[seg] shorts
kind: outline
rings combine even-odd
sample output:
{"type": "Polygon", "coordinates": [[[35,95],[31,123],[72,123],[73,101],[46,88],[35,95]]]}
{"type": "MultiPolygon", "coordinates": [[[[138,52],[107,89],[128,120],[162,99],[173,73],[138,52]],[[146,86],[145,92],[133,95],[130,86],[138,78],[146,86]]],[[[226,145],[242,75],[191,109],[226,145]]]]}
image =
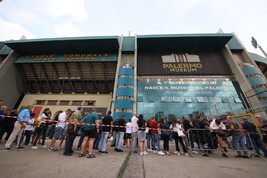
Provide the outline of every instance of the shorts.
{"type": "Polygon", "coordinates": [[[131,133],[126,133],[125,135],[125,139],[132,139],[132,137],[131,133]]]}
{"type": "Polygon", "coordinates": [[[57,139],[61,137],[63,129],[62,127],[56,127],[54,133],[53,137],[57,139]]]}
{"type": "Polygon", "coordinates": [[[96,138],[97,136],[97,130],[95,129],[93,130],[84,130],[84,136],[87,137],[92,138],[96,138]]]}
{"type": "Polygon", "coordinates": [[[138,130],[138,135],[137,133],[138,137],[138,141],[140,142],[141,141],[145,141],[146,139],[146,133],[144,129],[144,131],[142,130],[138,130]]]}

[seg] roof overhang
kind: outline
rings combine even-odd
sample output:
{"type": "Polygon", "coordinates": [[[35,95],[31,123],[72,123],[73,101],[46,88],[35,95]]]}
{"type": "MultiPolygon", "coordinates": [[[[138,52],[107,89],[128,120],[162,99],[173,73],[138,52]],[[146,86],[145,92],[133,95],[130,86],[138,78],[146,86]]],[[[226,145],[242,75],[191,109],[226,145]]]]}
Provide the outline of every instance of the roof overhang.
{"type": "Polygon", "coordinates": [[[103,36],[99,37],[81,37],[59,38],[54,38],[38,39],[20,40],[16,40],[6,41],[5,44],[16,52],[21,55],[38,54],[53,54],[76,53],[86,53],[109,52],[118,52],[119,46],[119,36],[103,36]]]}
{"type": "Polygon", "coordinates": [[[224,47],[233,36],[233,34],[229,33],[212,33],[210,34],[184,34],[162,35],[138,35],[137,38],[137,47],[139,51],[178,51],[176,50],[183,51],[189,51],[210,50],[218,50],[224,47]]]}

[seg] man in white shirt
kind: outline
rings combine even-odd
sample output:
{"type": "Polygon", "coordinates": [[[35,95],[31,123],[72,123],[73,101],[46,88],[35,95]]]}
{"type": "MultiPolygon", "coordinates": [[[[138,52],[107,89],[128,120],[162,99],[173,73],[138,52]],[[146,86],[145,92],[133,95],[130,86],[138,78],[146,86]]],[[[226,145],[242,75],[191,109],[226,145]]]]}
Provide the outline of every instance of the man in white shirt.
{"type": "Polygon", "coordinates": [[[131,126],[131,119],[129,119],[126,125],[126,132],[124,145],[127,146],[129,142],[129,145],[131,145],[132,139],[132,134],[131,136],[132,131],[131,126]]]}
{"type": "Polygon", "coordinates": [[[131,151],[133,153],[137,153],[137,149],[136,147],[137,143],[137,139],[138,125],[137,123],[138,119],[136,116],[138,115],[136,114],[134,114],[131,120],[131,125],[132,129],[131,127],[132,134],[131,132],[132,136],[132,140],[131,151]]]}
{"type": "Polygon", "coordinates": [[[52,139],[51,142],[50,146],[48,150],[51,151],[57,151],[59,150],[55,148],[55,143],[57,138],[58,139],[61,135],[65,127],[66,123],[65,123],[67,116],[71,114],[71,109],[67,109],[66,111],[61,113],[62,114],[59,114],[58,118],[58,122],[56,126],[54,134],[52,139]]]}

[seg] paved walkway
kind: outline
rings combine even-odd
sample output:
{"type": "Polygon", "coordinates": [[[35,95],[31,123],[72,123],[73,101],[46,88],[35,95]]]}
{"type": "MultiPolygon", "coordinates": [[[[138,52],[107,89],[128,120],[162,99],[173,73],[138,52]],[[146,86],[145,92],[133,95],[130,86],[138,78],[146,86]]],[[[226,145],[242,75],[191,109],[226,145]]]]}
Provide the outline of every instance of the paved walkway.
{"type": "MultiPolygon", "coordinates": [[[[37,150],[33,150],[28,145],[24,151],[17,151],[13,150],[9,152],[2,151],[4,145],[3,142],[0,146],[0,177],[14,178],[18,176],[22,178],[40,177],[49,178],[76,178],[81,177],[116,178],[123,163],[129,152],[129,148],[123,148],[125,151],[121,153],[114,152],[112,147],[108,146],[108,154],[100,154],[96,153],[96,159],[78,158],[78,151],[75,151],[73,156],[67,157],[62,155],[62,150],[55,152],[50,152],[44,148],[40,148],[37,150]]],[[[127,164],[126,163],[126,168],[122,177],[129,178],[140,178],[144,177],[149,178],[187,177],[191,178],[198,177],[203,177],[207,178],[212,177],[220,178],[221,177],[234,178],[238,177],[247,178],[255,177],[256,178],[267,177],[267,160],[264,161],[258,158],[246,159],[240,159],[234,158],[235,152],[229,153],[229,158],[222,158],[218,150],[215,154],[207,158],[200,155],[193,157],[178,156],[173,154],[169,156],[161,156],[151,153],[147,156],[131,155],[127,164]]],[[[171,152],[173,152],[174,144],[170,142],[171,152]]],[[[49,145],[50,141],[48,138],[46,145],[49,145]]]]}

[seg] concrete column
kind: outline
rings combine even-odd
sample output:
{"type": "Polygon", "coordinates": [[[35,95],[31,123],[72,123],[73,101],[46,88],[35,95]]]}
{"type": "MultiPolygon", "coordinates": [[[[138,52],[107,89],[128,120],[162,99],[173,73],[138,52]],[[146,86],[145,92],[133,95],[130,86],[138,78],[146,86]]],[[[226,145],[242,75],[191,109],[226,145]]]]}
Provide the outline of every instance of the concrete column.
{"type": "Polygon", "coordinates": [[[112,113],[116,112],[114,110],[114,104],[116,97],[117,86],[118,78],[119,70],[121,66],[121,61],[122,51],[123,35],[121,35],[119,43],[119,47],[118,56],[117,67],[116,71],[115,80],[113,94],[111,105],[111,109],[112,113]]]}
{"type": "Polygon", "coordinates": [[[137,51],[138,53],[137,48],[137,35],[135,35],[135,45],[134,60],[134,96],[133,100],[134,102],[133,109],[133,113],[136,113],[137,111],[137,51]]]}
{"type": "MultiPolygon", "coordinates": [[[[234,75],[235,78],[238,82],[243,92],[249,91],[253,90],[251,86],[243,72],[236,60],[235,60],[231,51],[226,45],[222,50],[222,52],[226,60],[229,65],[231,70],[234,75]]],[[[254,98],[250,100],[250,102],[253,108],[256,108],[260,106],[261,104],[259,100],[255,98],[254,98]]],[[[254,65],[256,63],[252,60],[249,60],[249,58],[245,58],[246,62],[250,63],[254,65]]],[[[263,113],[258,113],[265,116],[267,114],[263,113]]],[[[244,52],[243,55],[245,55],[244,52]]],[[[256,65],[255,67],[257,67],[256,65]]]]}

